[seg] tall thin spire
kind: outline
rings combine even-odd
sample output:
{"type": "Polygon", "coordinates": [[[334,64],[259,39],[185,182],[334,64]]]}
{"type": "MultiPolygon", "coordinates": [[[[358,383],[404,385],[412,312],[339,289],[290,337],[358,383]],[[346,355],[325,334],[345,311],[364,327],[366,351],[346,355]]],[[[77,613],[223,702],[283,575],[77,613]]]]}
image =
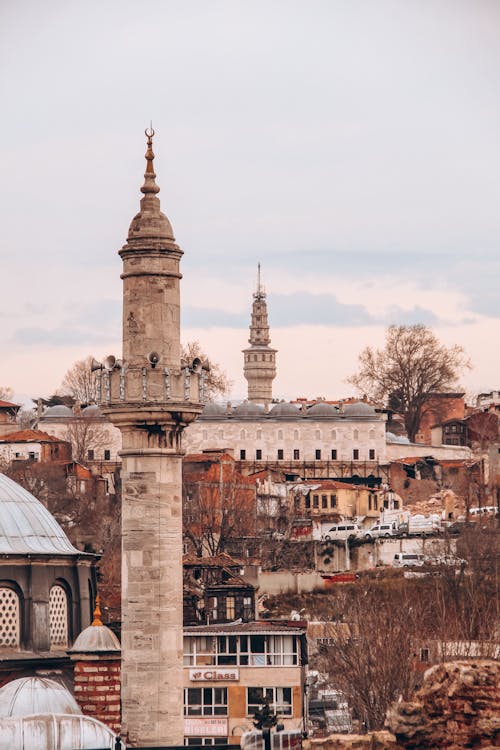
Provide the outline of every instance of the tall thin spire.
{"type": "Polygon", "coordinates": [[[260,300],[264,299],[266,295],[265,290],[261,283],[261,265],[259,261],[258,263],[257,288],[253,296],[256,300],[260,300]]]}

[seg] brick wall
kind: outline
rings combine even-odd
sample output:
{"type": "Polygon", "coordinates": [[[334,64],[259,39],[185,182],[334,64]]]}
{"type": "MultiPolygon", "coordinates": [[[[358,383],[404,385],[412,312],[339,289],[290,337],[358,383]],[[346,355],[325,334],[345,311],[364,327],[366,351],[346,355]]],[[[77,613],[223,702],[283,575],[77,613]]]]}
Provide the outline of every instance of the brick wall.
{"type": "Polygon", "coordinates": [[[119,735],[121,722],[120,711],[120,659],[106,659],[101,657],[90,660],[76,661],[74,665],[74,695],[83,713],[101,721],[111,728],[115,733],[119,735]]]}

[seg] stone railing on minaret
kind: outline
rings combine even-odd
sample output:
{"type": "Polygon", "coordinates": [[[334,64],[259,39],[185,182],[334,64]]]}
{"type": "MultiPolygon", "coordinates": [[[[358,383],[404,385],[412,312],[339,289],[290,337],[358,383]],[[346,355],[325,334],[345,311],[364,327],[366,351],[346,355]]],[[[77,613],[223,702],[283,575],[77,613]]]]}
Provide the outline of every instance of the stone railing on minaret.
{"type": "Polygon", "coordinates": [[[270,337],[266,297],[266,292],[261,283],[260,262],[258,268],[258,278],[256,291],[253,295],[253,300],[249,339],[250,347],[243,350],[244,358],[244,375],[248,383],[248,402],[267,405],[272,402],[272,384],[276,374],[276,354],[277,350],[270,347],[270,337]]]}
{"type": "Polygon", "coordinates": [[[170,222],[161,211],[153,163],[152,137],[155,131],[149,130],[147,134],[146,170],[139,213],[132,219],[126,243],[119,252],[123,262],[123,358],[107,357],[100,372],[102,412],[122,431],[122,666],[121,674],[122,733],[129,746],[138,746],[183,745],[182,633],[182,431],[203,409],[205,373],[200,361],[180,362],[180,329],[179,262],[183,252],[176,243],[170,222]]]}

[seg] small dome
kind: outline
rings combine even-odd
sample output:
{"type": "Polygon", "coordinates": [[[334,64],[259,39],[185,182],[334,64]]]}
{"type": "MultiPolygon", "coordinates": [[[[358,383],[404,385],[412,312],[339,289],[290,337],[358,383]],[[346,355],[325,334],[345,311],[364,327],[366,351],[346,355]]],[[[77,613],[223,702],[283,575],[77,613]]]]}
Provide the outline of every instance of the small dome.
{"type": "Polygon", "coordinates": [[[307,412],[307,416],[316,417],[329,417],[334,416],[338,414],[338,409],[332,405],[325,402],[318,402],[309,408],[307,412]]]}
{"type": "Polygon", "coordinates": [[[107,627],[101,624],[96,626],[92,624],[83,630],[79,635],[69,651],[75,653],[117,652],[119,653],[121,650],[120,642],[114,633],[107,627]]]}
{"type": "Polygon", "coordinates": [[[274,417],[299,417],[301,414],[300,408],[294,404],[286,402],[282,402],[275,405],[269,412],[269,416],[274,417]]]}
{"type": "Polygon", "coordinates": [[[250,402],[245,401],[237,406],[233,410],[233,415],[239,417],[261,417],[265,416],[265,411],[263,405],[259,404],[255,404],[250,402]]]}
{"type": "Polygon", "coordinates": [[[41,420],[51,419],[58,418],[73,418],[74,414],[72,410],[68,407],[63,405],[56,405],[45,409],[42,415],[41,420]]]}
{"type": "Polygon", "coordinates": [[[408,437],[400,435],[396,435],[391,432],[386,432],[386,442],[396,444],[410,444],[408,437]]]}
{"type": "Polygon", "coordinates": [[[206,419],[226,417],[227,415],[226,407],[220,404],[215,403],[211,402],[206,404],[200,416],[201,419],[206,419]]]}
{"type": "Polygon", "coordinates": [[[101,410],[98,405],[89,405],[81,411],[81,416],[88,418],[99,419],[103,418],[101,410]]]}
{"type": "Polygon", "coordinates": [[[376,413],[374,407],[364,402],[359,401],[351,404],[346,404],[343,409],[344,415],[352,417],[359,417],[374,416],[376,413]]]}
{"type": "Polygon", "coordinates": [[[34,676],[21,678],[12,681],[0,688],[0,718],[45,714],[63,714],[78,715],[82,713],[77,703],[66,687],[53,680],[34,676]]]}
{"type": "Polygon", "coordinates": [[[159,210],[159,200],[146,202],[143,198],[140,212],[135,215],[130,225],[128,235],[128,240],[150,238],[158,238],[168,240],[173,242],[175,240],[172,227],[170,222],[164,213],[159,210]]]}
{"type": "Polygon", "coordinates": [[[32,553],[55,554],[83,554],[74,548],[57,522],[44,505],[30,493],[18,484],[4,475],[0,473],[0,554],[28,554],[32,553]]]}

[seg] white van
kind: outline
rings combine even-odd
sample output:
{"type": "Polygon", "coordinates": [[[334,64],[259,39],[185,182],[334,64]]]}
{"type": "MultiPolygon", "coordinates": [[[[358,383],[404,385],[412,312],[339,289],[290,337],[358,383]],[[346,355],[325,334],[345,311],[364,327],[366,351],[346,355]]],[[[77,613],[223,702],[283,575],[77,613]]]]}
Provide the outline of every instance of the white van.
{"type": "Polygon", "coordinates": [[[394,567],[402,567],[423,566],[425,561],[424,554],[403,552],[399,552],[394,555],[393,563],[392,563],[394,567]]]}
{"type": "Polygon", "coordinates": [[[345,522],[333,526],[324,534],[323,539],[324,541],[337,540],[345,540],[357,537],[360,535],[361,531],[358,525],[350,522],[345,522]]]}
{"type": "Polygon", "coordinates": [[[390,523],[380,523],[376,524],[369,529],[364,533],[364,538],[369,541],[373,539],[382,537],[387,538],[398,536],[399,533],[395,521],[390,523]]]}

